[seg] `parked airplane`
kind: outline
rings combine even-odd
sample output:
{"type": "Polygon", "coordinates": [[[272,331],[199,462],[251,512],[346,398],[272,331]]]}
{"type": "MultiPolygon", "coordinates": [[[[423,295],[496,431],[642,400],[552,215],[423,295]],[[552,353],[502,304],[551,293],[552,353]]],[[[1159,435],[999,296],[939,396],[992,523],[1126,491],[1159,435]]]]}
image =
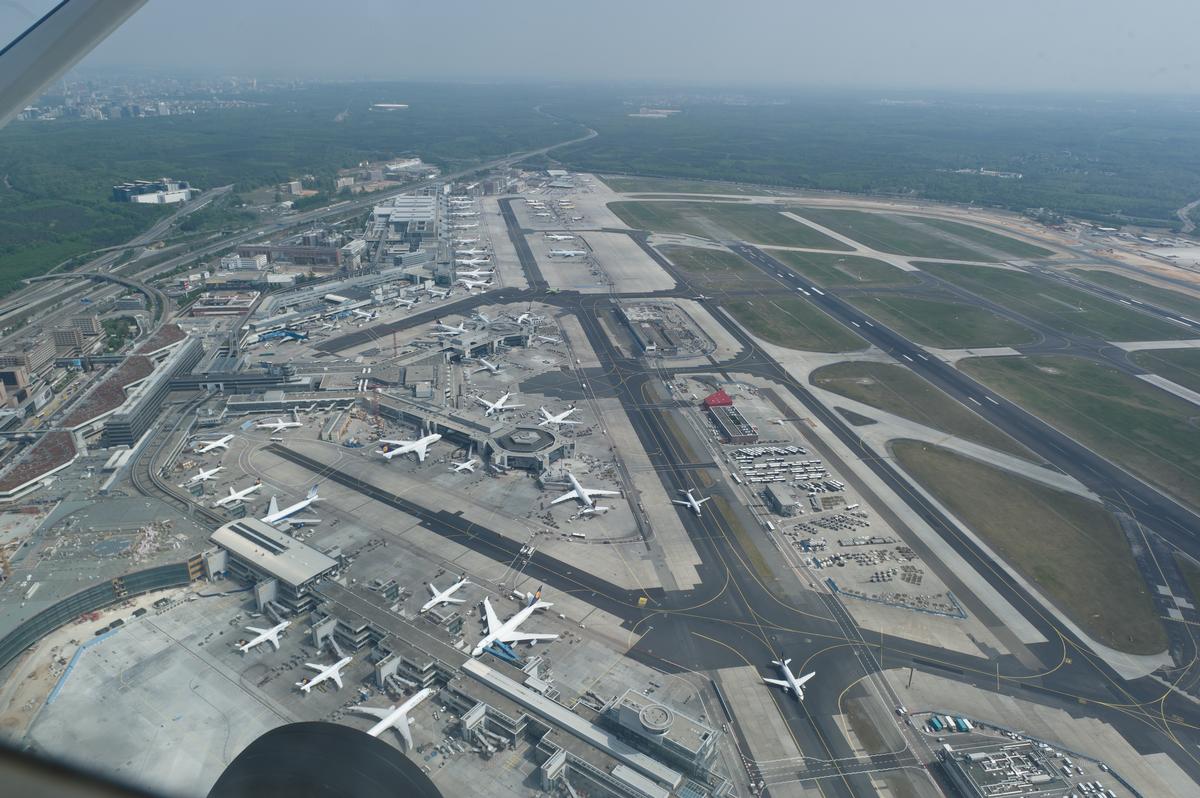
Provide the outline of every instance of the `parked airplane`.
{"type": "Polygon", "coordinates": [[[576,425],[582,422],[567,420],[570,415],[576,411],[576,407],[572,406],[565,411],[556,415],[552,414],[543,407],[538,408],[543,416],[543,420],[538,423],[539,428],[548,424],[561,425],[576,425]]]}
{"type": "Polygon", "coordinates": [[[487,315],[481,312],[477,312],[473,313],[473,317],[476,321],[480,322],[484,325],[490,325],[492,322],[491,318],[487,315]]]}
{"type": "Polygon", "coordinates": [[[242,654],[248,653],[252,649],[264,642],[270,642],[273,646],[275,650],[279,650],[280,646],[279,636],[281,632],[290,626],[290,621],[283,621],[277,625],[268,629],[264,629],[248,626],[244,628],[248,631],[254,632],[256,636],[238,647],[242,654]]]}
{"type": "Polygon", "coordinates": [[[268,514],[260,519],[264,523],[275,525],[285,522],[292,525],[318,523],[317,519],[290,519],[293,515],[305,509],[321,499],[318,494],[318,486],[314,485],[308,492],[304,499],[281,510],[278,506],[277,498],[273,496],[270,501],[268,509],[268,514]]]}
{"type": "Polygon", "coordinates": [[[378,313],[374,311],[366,311],[359,309],[355,309],[351,312],[358,317],[368,321],[373,320],[377,317],[378,313]]]}
{"type": "Polygon", "coordinates": [[[482,277],[490,278],[495,274],[494,270],[489,271],[475,270],[461,270],[456,272],[458,277],[465,277],[473,279],[478,279],[482,277]]]}
{"type": "Polygon", "coordinates": [[[586,489],[577,480],[572,473],[568,471],[567,476],[572,487],[570,491],[555,499],[550,504],[554,504],[573,499],[577,501],[583,506],[584,510],[591,513],[600,512],[608,508],[601,508],[594,503],[592,496],[602,496],[619,495],[619,491],[610,490],[586,489]]]}
{"type": "Polygon", "coordinates": [[[815,672],[811,672],[798,679],[789,669],[790,658],[771,662],[777,667],[785,679],[777,679],[763,678],[764,683],[779,686],[790,692],[800,701],[804,701],[804,692],[803,685],[815,676],[815,672]]]}
{"type": "Polygon", "coordinates": [[[450,291],[445,289],[430,288],[428,291],[430,295],[436,298],[441,299],[447,297],[450,293],[450,291]]]}
{"type": "Polygon", "coordinates": [[[515,319],[515,323],[519,325],[525,324],[527,322],[531,324],[534,322],[535,318],[532,313],[522,313],[515,319]]]}
{"type": "Polygon", "coordinates": [[[456,284],[461,284],[469,291],[478,288],[488,288],[492,286],[491,280],[474,280],[467,278],[459,278],[456,282],[456,284]]]}
{"type": "Polygon", "coordinates": [[[572,240],[577,237],[573,235],[563,234],[554,234],[548,233],[544,235],[546,239],[552,241],[563,241],[572,240]]]}
{"type": "Polygon", "coordinates": [[[562,342],[560,338],[553,337],[549,336],[540,335],[536,335],[535,338],[536,339],[543,342],[553,344],[558,344],[562,342]]]}
{"type": "Polygon", "coordinates": [[[213,469],[205,470],[201,469],[184,483],[179,487],[184,487],[192,485],[198,482],[202,482],[214,479],[216,474],[224,468],[219,466],[213,469]]]}
{"type": "Polygon", "coordinates": [[[442,435],[434,433],[420,438],[414,441],[381,439],[379,442],[388,448],[376,451],[389,461],[395,457],[411,453],[416,453],[418,462],[424,462],[429,446],[441,439],[442,435]]]}
{"type": "Polygon", "coordinates": [[[418,304],[418,300],[410,299],[399,299],[395,302],[397,307],[403,307],[406,309],[411,309],[414,305],[418,304]]]}
{"type": "Polygon", "coordinates": [[[380,719],[379,721],[366,732],[370,735],[377,737],[387,729],[392,728],[396,730],[405,742],[405,751],[411,751],[414,747],[410,727],[411,721],[407,715],[434,692],[429,688],[423,688],[399,706],[393,705],[385,709],[381,709],[359,705],[351,705],[350,710],[380,719]]]}
{"type": "Polygon", "coordinates": [[[195,441],[194,446],[198,447],[193,450],[198,454],[203,454],[218,448],[227,449],[229,444],[235,437],[232,433],[218,439],[209,441],[195,441]]]}
{"type": "Polygon", "coordinates": [[[475,458],[471,458],[463,462],[453,462],[452,469],[457,473],[465,472],[473,473],[475,468],[479,461],[475,458]]]}
{"type": "Polygon", "coordinates": [[[689,489],[685,491],[679,491],[686,495],[686,500],[673,500],[673,504],[689,507],[697,516],[701,516],[701,505],[710,500],[712,497],[707,497],[697,500],[693,495],[693,491],[689,489]]]}
{"type": "Polygon", "coordinates": [[[305,663],[306,667],[317,671],[316,675],[306,681],[297,682],[296,685],[306,694],[310,692],[312,688],[325,681],[332,680],[340,690],[343,685],[341,671],[352,662],[353,657],[344,657],[332,665],[324,666],[312,663],[305,663]]]}
{"type": "Polygon", "coordinates": [[[456,326],[447,325],[437,320],[436,325],[440,329],[440,333],[457,334],[466,333],[465,322],[461,322],[456,326]]]}
{"type": "Polygon", "coordinates": [[[472,249],[457,250],[456,255],[462,255],[475,256],[479,255],[490,256],[491,254],[489,250],[485,248],[483,249],[474,248],[472,249]]]}
{"type": "Polygon", "coordinates": [[[584,250],[574,250],[552,249],[548,253],[553,256],[568,258],[575,257],[581,257],[589,254],[584,250]]]}
{"type": "Polygon", "coordinates": [[[454,218],[471,218],[478,217],[479,213],[476,211],[451,211],[450,216],[454,218]]]}
{"type": "Polygon", "coordinates": [[[432,597],[421,608],[419,612],[423,613],[427,611],[443,604],[458,604],[465,603],[466,599],[452,598],[453,594],[466,585],[471,583],[465,576],[444,590],[438,590],[431,581],[428,585],[428,589],[432,597]]]}
{"type": "Polygon", "coordinates": [[[502,411],[525,406],[521,404],[506,404],[512,395],[511,393],[505,393],[494,403],[488,401],[479,396],[475,397],[480,404],[486,407],[485,415],[489,416],[502,411]]]}
{"type": "Polygon", "coordinates": [[[482,357],[478,361],[482,364],[480,368],[475,369],[473,373],[478,373],[482,371],[487,371],[493,374],[497,374],[503,368],[504,364],[498,363],[493,363],[482,357]]]}
{"type": "Polygon", "coordinates": [[[472,656],[478,656],[489,646],[497,642],[508,644],[527,641],[533,644],[540,640],[551,640],[559,638],[557,634],[520,632],[519,628],[535,611],[553,606],[550,602],[536,601],[523,608],[504,622],[500,621],[490,603],[489,599],[485,597],[483,603],[488,632],[473,649],[472,656]]]}
{"type": "Polygon", "coordinates": [[[456,266],[476,266],[490,264],[491,258],[489,257],[473,257],[469,258],[455,259],[456,266]]]}
{"type": "Polygon", "coordinates": [[[455,224],[451,225],[451,230],[463,230],[479,228],[477,223],[470,223],[468,224],[455,224]]]}
{"type": "Polygon", "coordinates": [[[481,240],[478,238],[455,238],[452,243],[457,246],[460,245],[469,245],[478,243],[481,240]]]}
{"type": "Polygon", "coordinates": [[[236,490],[231,486],[229,489],[229,495],[218,500],[213,503],[212,507],[221,507],[239,500],[243,500],[261,487],[261,483],[255,483],[249,487],[240,491],[236,490]]]}
{"type": "Polygon", "coordinates": [[[546,218],[550,218],[553,214],[549,212],[538,212],[533,215],[539,217],[546,218]]]}
{"type": "Polygon", "coordinates": [[[274,432],[280,432],[285,429],[292,428],[298,428],[303,426],[302,422],[296,421],[285,421],[277,417],[274,421],[266,422],[256,424],[256,428],[261,429],[270,429],[274,432]]]}

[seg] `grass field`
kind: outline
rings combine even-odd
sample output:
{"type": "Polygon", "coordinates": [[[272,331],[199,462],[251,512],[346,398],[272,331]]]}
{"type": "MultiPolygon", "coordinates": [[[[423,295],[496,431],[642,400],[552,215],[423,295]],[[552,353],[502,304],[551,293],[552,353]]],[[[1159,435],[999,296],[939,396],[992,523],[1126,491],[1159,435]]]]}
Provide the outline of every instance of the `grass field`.
{"type": "Polygon", "coordinates": [[[770,278],[730,251],[681,246],[665,246],[658,249],[663,255],[685,273],[696,288],[703,291],[717,291],[733,289],[769,288],[772,284],[770,278]]]}
{"type": "Polygon", "coordinates": [[[777,299],[766,298],[751,300],[722,301],[722,306],[755,335],[771,343],[793,349],[824,352],[844,352],[864,349],[867,345],[865,341],[811,303],[798,298],[784,296],[777,299]]]}
{"type": "Polygon", "coordinates": [[[768,254],[789,266],[798,273],[822,286],[832,288],[857,287],[898,287],[918,284],[919,280],[913,273],[904,271],[884,262],[861,256],[776,250],[768,254]]]}
{"type": "Polygon", "coordinates": [[[778,208],[769,205],[710,202],[647,202],[623,201],[610,203],[608,207],[630,227],[658,232],[687,234],[721,240],[737,239],[759,244],[808,247],[843,251],[849,248],[810,227],[782,215],[778,208]]]}
{"type": "Polygon", "coordinates": [[[710,194],[762,194],[764,189],[728,182],[663,178],[628,176],[600,176],[600,179],[614,191],[623,193],[652,192],[676,194],[683,193],[710,194]]]}
{"type": "Polygon", "coordinates": [[[792,209],[799,215],[831,229],[875,250],[904,256],[957,259],[972,261],[986,261],[997,260],[974,249],[944,238],[938,230],[923,226],[918,219],[899,215],[850,210],[803,207],[792,209]]]}
{"type": "Polygon", "coordinates": [[[919,220],[921,224],[932,227],[960,238],[1012,257],[1025,259],[1046,257],[1054,254],[1051,250],[982,228],[950,220],[921,217],[907,217],[919,220]]]}
{"type": "Polygon", "coordinates": [[[1181,292],[1163,288],[1107,271],[1090,269],[1070,269],[1071,272],[1090,282],[1122,292],[1128,297],[1145,301],[1183,314],[1200,320],[1200,299],[1181,292]]]}
{"type": "Polygon", "coordinates": [[[665,199],[669,200],[673,199],[678,200],[697,200],[711,202],[723,202],[728,203],[747,202],[751,202],[751,198],[741,197],[715,197],[697,194],[640,194],[636,195],[636,199],[657,200],[665,199]]]}
{"type": "Polygon", "coordinates": [[[843,362],[822,367],[814,371],[810,377],[812,384],[874,407],[951,434],[1003,451],[1033,460],[1037,458],[1016,441],[914,373],[898,365],[872,362],[843,362]]]}
{"type": "Polygon", "coordinates": [[[1126,540],[1116,520],[1100,505],[1073,494],[1061,492],[937,447],[910,441],[898,441],[891,448],[900,465],[1011,565],[1037,586],[1068,616],[1099,641],[1118,650],[1134,654],[1154,654],[1166,648],[1167,638],[1150,594],[1137,569],[1126,540]]]}
{"type": "Polygon", "coordinates": [[[1085,335],[1111,341],[1159,340],[1182,339],[1191,335],[1186,329],[1140,313],[1124,305],[1099,298],[1089,293],[1030,274],[1006,269],[956,264],[916,263],[925,271],[968,290],[977,295],[1069,334],[1085,335]]]}
{"type": "Polygon", "coordinates": [[[1194,391],[1200,392],[1200,349],[1175,349],[1171,350],[1146,350],[1130,354],[1131,359],[1138,365],[1150,372],[1156,374],[1194,391]]]}
{"type": "Polygon", "coordinates": [[[1200,408],[1116,369],[1074,356],[1040,356],[967,359],[959,364],[964,371],[1113,462],[1158,485],[1190,504],[1200,507],[1200,429],[1194,423],[1200,408]]]}
{"type": "Polygon", "coordinates": [[[1035,341],[1038,337],[1035,331],[986,309],[954,301],[936,300],[889,294],[868,294],[846,296],[847,301],[919,344],[943,348],[1014,346],[1035,341]]]}

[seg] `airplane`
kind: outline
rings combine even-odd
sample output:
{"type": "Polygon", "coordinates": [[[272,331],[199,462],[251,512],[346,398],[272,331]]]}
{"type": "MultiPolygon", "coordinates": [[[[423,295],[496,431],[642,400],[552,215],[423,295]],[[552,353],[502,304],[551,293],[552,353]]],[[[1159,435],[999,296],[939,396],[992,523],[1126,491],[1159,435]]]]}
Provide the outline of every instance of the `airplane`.
{"type": "Polygon", "coordinates": [[[457,250],[455,254],[472,256],[477,255],[481,255],[490,256],[491,254],[487,248],[481,249],[474,248],[472,249],[457,250]]]}
{"type": "Polygon", "coordinates": [[[555,504],[572,499],[578,501],[588,513],[604,512],[602,508],[596,505],[592,498],[594,496],[600,496],[619,495],[619,491],[610,490],[586,489],[579,483],[572,473],[568,471],[567,475],[572,487],[570,491],[555,499],[550,504],[555,504]]]}
{"type": "Polygon", "coordinates": [[[473,317],[478,321],[483,323],[485,325],[490,325],[492,321],[489,316],[481,312],[477,312],[473,313],[473,317]]]}
{"type": "Polygon", "coordinates": [[[385,709],[356,705],[351,705],[350,710],[378,718],[378,722],[367,731],[370,736],[377,737],[384,731],[389,728],[395,729],[405,742],[405,751],[412,750],[414,746],[409,726],[412,722],[408,717],[408,713],[434,693],[430,688],[423,688],[399,706],[393,705],[385,709]]]}
{"type": "Polygon", "coordinates": [[[461,278],[457,280],[457,284],[461,284],[468,290],[472,290],[478,288],[489,288],[493,285],[490,280],[473,280],[466,278],[461,278]]]}
{"type": "Polygon", "coordinates": [[[461,322],[456,326],[447,325],[437,320],[436,324],[440,329],[439,334],[445,333],[448,334],[461,334],[467,332],[465,326],[465,322],[461,322]]]}
{"type": "Polygon", "coordinates": [[[473,474],[475,468],[479,461],[473,457],[461,463],[457,462],[453,462],[452,466],[452,470],[458,473],[465,471],[473,474]]]}
{"type": "Polygon", "coordinates": [[[485,265],[490,263],[491,257],[486,257],[478,258],[474,257],[472,258],[456,259],[456,265],[469,266],[485,265]]]}
{"type": "Polygon", "coordinates": [[[480,396],[475,397],[480,404],[486,407],[485,416],[490,416],[494,413],[497,413],[506,410],[525,406],[520,404],[506,404],[508,400],[512,395],[511,393],[505,393],[494,403],[487,401],[480,396]]]}
{"type": "Polygon", "coordinates": [[[312,663],[305,663],[306,667],[316,670],[317,674],[307,681],[297,682],[296,685],[306,694],[310,692],[313,687],[327,680],[333,680],[339,690],[343,685],[341,670],[353,661],[353,657],[344,657],[332,665],[328,666],[323,666],[312,663]]]}
{"type": "Polygon", "coordinates": [[[455,224],[451,225],[451,230],[462,230],[473,229],[478,228],[478,223],[471,223],[469,224],[455,224]]]}
{"type": "Polygon", "coordinates": [[[552,234],[548,233],[544,236],[546,240],[555,241],[560,241],[573,240],[577,236],[564,234],[552,234]]]}
{"type": "Polygon", "coordinates": [[[482,364],[480,368],[475,369],[473,373],[478,373],[482,371],[488,371],[493,374],[497,374],[502,369],[504,364],[493,364],[485,358],[480,357],[478,361],[482,364]]]}
{"type": "Polygon", "coordinates": [[[277,625],[268,629],[264,629],[248,626],[244,628],[248,631],[254,632],[257,636],[238,647],[242,654],[248,653],[253,648],[264,642],[270,642],[273,646],[275,650],[279,650],[280,646],[279,637],[281,632],[290,626],[290,621],[283,621],[277,625]]]}
{"type": "Polygon", "coordinates": [[[686,495],[686,500],[673,500],[672,503],[683,506],[689,507],[697,516],[701,516],[701,505],[710,500],[712,497],[707,497],[697,500],[693,495],[693,491],[689,489],[685,491],[679,491],[686,495]]]}
{"type": "Polygon", "coordinates": [[[239,500],[242,500],[261,487],[261,483],[255,483],[249,487],[240,491],[236,490],[231,486],[229,489],[229,495],[214,502],[212,507],[221,507],[239,500]]]}
{"type": "Polygon", "coordinates": [[[268,514],[260,519],[264,523],[275,525],[285,521],[293,525],[297,524],[316,523],[315,519],[287,520],[293,515],[320,500],[318,493],[318,486],[314,485],[308,492],[304,499],[281,510],[278,506],[277,497],[271,497],[268,509],[268,514]]]}
{"type": "Polygon", "coordinates": [[[378,314],[373,311],[364,311],[360,309],[354,309],[352,314],[369,321],[375,319],[378,314]]]}
{"type": "Polygon", "coordinates": [[[432,597],[421,608],[419,612],[423,613],[433,608],[447,603],[458,604],[465,603],[465,599],[452,598],[453,594],[465,585],[470,584],[469,580],[465,576],[444,590],[438,590],[431,581],[428,585],[428,589],[432,597]]]}
{"type": "Polygon", "coordinates": [[[508,644],[527,641],[533,644],[540,640],[551,640],[559,638],[557,634],[544,634],[521,632],[518,628],[537,610],[552,607],[552,603],[536,600],[520,610],[506,621],[500,622],[487,597],[484,597],[483,604],[488,632],[473,649],[472,656],[478,656],[490,645],[497,642],[508,644]]]}
{"type": "Polygon", "coordinates": [[[562,342],[560,338],[557,338],[549,336],[540,335],[536,335],[535,338],[540,341],[552,344],[558,344],[562,342]]]}
{"type": "Polygon", "coordinates": [[[228,449],[229,442],[236,437],[232,434],[228,434],[219,439],[208,441],[195,441],[194,445],[198,447],[193,450],[198,454],[203,454],[218,448],[224,449],[228,449]]]}
{"type": "Polygon", "coordinates": [[[548,252],[552,256],[564,257],[565,258],[586,256],[589,252],[582,250],[571,250],[553,249],[548,252]]]}
{"type": "Polygon", "coordinates": [[[553,214],[549,212],[539,212],[534,214],[534,215],[538,217],[547,218],[552,217],[553,214]]]}
{"type": "Polygon", "coordinates": [[[399,299],[395,302],[397,307],[403,307],[406,309],[411,309],[414,305],[418,304],[418,300],[412,299],[399,299]]]}
{"type": "Polygon", "coordinates": [[[454,218],[471,218],[478,217],[479,213],[476,211],[456,211],[451,211],[450,216],[454,218]]]}
{"type": "Polygon", "coordinates": [[[455,238],[452,243],[457,246],[458,245],[469,245],[478,243],[481,240],[478,238],[455,238]]]}
{"type": "Polygon", "coordinates": [[[491,277],[495,273],[494,271],[468,270],[457,271],[457,276],[462,277],[467,277],[473,279],[477,279],[481,277],[491,277]]]}
{"type": "Polygon", "coordinates": [[[441,439],[442,435],[434,433],[414,441],[381,439],[380,443],[386,445],[391,448],[378,450],[377,453],[382,455],[390,462],[394,457],[410,453],[415,453],[419,462],[423,462],[427,454],[428,447],[441,439]]]}
{"type": "Polygon", "coordinates": [[[811,672],[798,679],[789,669],[790,658],[779,661],[772,661],[773,665],[777,666],[785,679],[777,679],[763,678],[764,683],[779,686],[790,692],[800,701],[804,701],[804,694],[803,685],[815,676],[815,672],[811,672]]]}
{"type": "Polygon", "coordinates": [[[198,473],[189,478],[188,481],[179,486],[184,487],[197,483],[215,479],[215,475],[224,468],[221,466],[212,469],[206,470],[200,469],[198,473]]]}
{"type": "Polygon", "coordinates": [[[433,297],[441,299],[446,297],[450,294],[450,290],[442,289],[431,288],[427,290],[433,297]]]}
{"type": "Polygon", "coordinates": [[[284,421],[278,417],[273,421],[256,424],[256,428],[261,429],[270,429],[274,432],[280,432],[285,429],[303,427],[302,423],[298,421],[284,421]]]}
{"type": "Polygon", "coordinates": [[[576,411],[576,407],[572,406],[565,411],[556,415],[552,414],[543,407],[538,408],[543,416],[543,420],[538,423],[539,428],[548,424],[559,425],[576,425],[582,422],[567,420],[570,415],[576,411]]]}

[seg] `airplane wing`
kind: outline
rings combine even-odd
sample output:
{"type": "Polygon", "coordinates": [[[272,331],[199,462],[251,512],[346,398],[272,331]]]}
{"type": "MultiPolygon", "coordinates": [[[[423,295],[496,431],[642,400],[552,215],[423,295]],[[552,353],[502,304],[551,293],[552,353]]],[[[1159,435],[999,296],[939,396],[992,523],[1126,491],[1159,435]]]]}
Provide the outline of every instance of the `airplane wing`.
{"type": "Polygon", "coordinates": [[[415,444],[413,450],[417,455],[419,462],[423,462],[426,456],[429,444],[415,444]]]}
{"type": "Polygon", "coordinates": [[[486,598],[484,604],[485,615],[489,633],[499,629],[502,625],[490,603],[486,598]]]}
{"type": "Polygon", "coordinates": [[[427,588],[431,596],[437,596],[440,592],[435,586],[432,582],[427,584],[427,588]]]}
{"type": "Polygon", "coordinates": [[[531,633],[516,631],[500,635],[498,639],[505,643],[511,643],[527,641],[552,640],[559,638],[558,634],[542,633],[531,633]]]}
{"type": "Polygon", "coordinates": [[[317,672],[320,672],[324,670],[325,666],[315,664],[311,663],[305,663],[305,666],[317,672]]]}
{"type": "Polygon", "coordinates": [[[448,603],[458,604],[465,603],[466,599],[452,598],[442,598],[441,601],[448,603]]]}
{"type": "Polygon", "coordinates": [[[244,628],[248,631],[254,632],[256,634],[265,634],[270,630],[248,626],[244,628]]]}
{"type": "Polygon", "coordinates": [[[408,720],[406,713],[402,713],[393,725],[393,726],[403,739],[405,743],[405,750],[409,751],[413,750],[414,745],[408,720]]]}
{"type": "Polygon", "coordinates": [[[371,716],[381,720],[385,718],[391,713],[392,709],[385,709],[362,706],[352,706],[349,707],[352,711],[371,716]]]}
{"type": "Polygon", "coordinates": [[[783,680],[768,678],[763,677],[763,682],[765,683],[775,685],[783,688],[790,691],[790,687],[789,683],[783,680]]]}
{"type": "Polygon", "coordinates": [[[686,501],[680,500],[672,500],[672,503],[678,505],[684,506],[688,506],[690,503],[686,501]]]}
{"type": "Polygon", "coordinates": [[[330,677],[335,683],[339,689],[343,687],[343,684],[340,672],[338,670],[334,670],[330,675],[330,677]]]}
{"type": "Polygon", "coordinates": [[[802,686],[815,676],[815,672],[811,672],[796,680],[797,686],[802,686]]]}
{"type": "Polygon", "coordinates": [[[273,648],[277,651],[281,648],[281,644],[279,641],[277,636],[273,636],[266,639],[272,644],[273,648]]]}
{"type": "Polygon", "coordinates": [[[555,504],[572,499],[578,499],[579,497],[577,491],[572,490],[555,499],[550,504],[555,504]]]}
{"type": "Polygon", "coordinates": [[[584,492],[589,496],[606,496],[619,495],[620,491],[608,490],[588,489],[584,489],[584,492]]]}

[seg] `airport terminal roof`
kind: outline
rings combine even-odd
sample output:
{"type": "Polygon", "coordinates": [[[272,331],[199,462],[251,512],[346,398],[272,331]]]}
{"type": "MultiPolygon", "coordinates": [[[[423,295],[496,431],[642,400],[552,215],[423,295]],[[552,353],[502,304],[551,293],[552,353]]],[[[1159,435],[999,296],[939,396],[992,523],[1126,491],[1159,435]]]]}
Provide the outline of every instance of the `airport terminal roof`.
{"type": "Polygon", "coordinates": [[[19,460],[0,479],[0,491],[9,491],[19,487],[71,461],[77,455],[71,434],[67,432],[49,432],[29,448],[19,460]]]}
{"type": "Polygon", "coordinates": [[[183,339],[187,335],[178,324],[165,324],[149,338],[136,348],[135,354],[149,355],[183,339]]]}
{"type": "Polygon", "coordinates": [[[323,575],[337,566],[336,561],[318,550],[283,533],[256,518],[245,518],[225,524],[212,533],[209,540],[254,568],[270,575],[291,586],[299,586],[323,575]]]}
{"type": "Polygon", "coordinates": [[[83,398],[63,421],[62,426],[69,429],[74,428],[122,405],[126,398],[126,387],[150,376],[154,370],[154,364],[148,357],[140,355],[132,355],[111,371],[83,398]]]}

